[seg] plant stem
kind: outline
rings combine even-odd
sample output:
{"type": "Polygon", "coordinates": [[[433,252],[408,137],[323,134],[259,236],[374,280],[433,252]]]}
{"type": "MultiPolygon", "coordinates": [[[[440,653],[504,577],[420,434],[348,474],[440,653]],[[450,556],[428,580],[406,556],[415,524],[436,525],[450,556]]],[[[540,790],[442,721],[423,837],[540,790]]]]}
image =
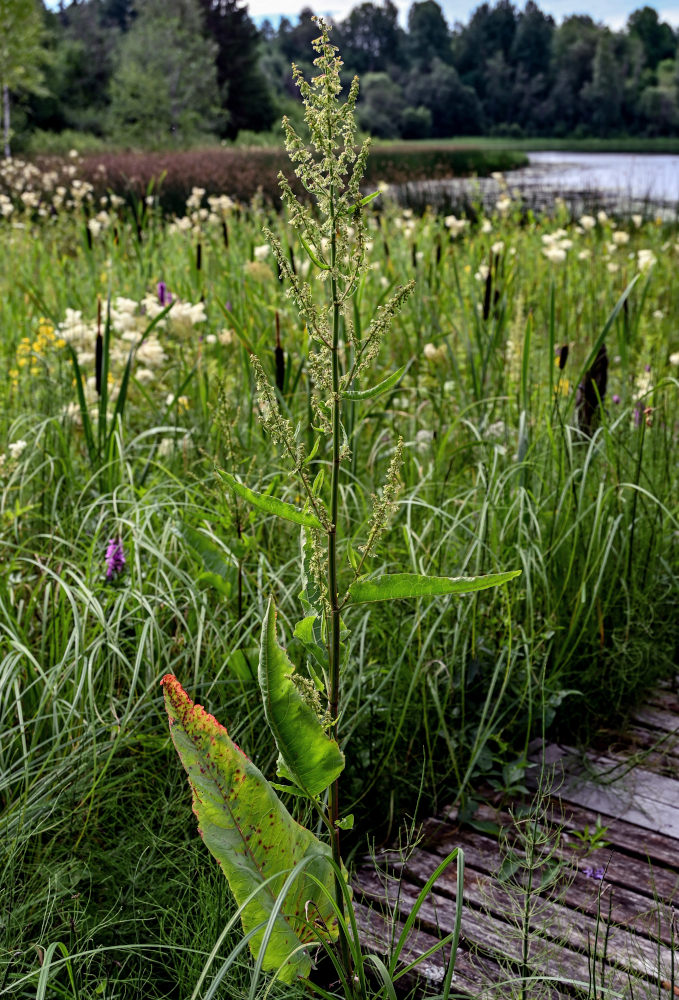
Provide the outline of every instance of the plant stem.
{"type": "MultiPolygon", "coordinates": [[[[328,704],[332,737],[338,742],[338,727],[340,680],[340,611],[337,566],[337,534],[339,495],[341,416],[339,347],[340,311],[336,273],[337,243],[334,190],[332,181],[330,186],[331,256],[332,343],[331,348],[332,380],[332,465],[330,495],[330,525],[328,531],[328,597],[330,608],[329,637],[328,649],[329,657],[329,681],[328,704]]],[[[337,778],[329,788],[328,814],[330,823],[332,855],[338,869],[335,873],[335,894],[339,913],[344,914],[344,896],[340,873],[342,865],[340,842],[340,833],[337,823],[339,819],[339,784],[337,778]]],[[[353,979],[349,948],[344,927],[340,920],[339,935],[342,961],[350,983],[353,979]]],[[[328,138],[332,143],[332,129],[329,121],[328,138]]]]}

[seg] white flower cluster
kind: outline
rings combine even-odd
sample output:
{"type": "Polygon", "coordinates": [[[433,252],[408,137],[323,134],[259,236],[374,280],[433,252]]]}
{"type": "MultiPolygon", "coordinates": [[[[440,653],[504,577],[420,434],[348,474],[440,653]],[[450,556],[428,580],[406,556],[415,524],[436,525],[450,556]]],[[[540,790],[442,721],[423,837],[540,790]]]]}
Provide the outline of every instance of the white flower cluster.
{"type": "MultiPolygon", "coordinates": [[[[117,392],[117,377],[125,366],[130,352],[148,326],[165,308],[155,295],[148,294],[139,302],[134,299],[118,296],[112,301],[110,314],[112,334],[109,349],[109,393],[114,399],[117,392]]],[[[147,383],[156,380],[158,370],[168,359],[165,349],[155,331],[164,332],[175,338],[184,336],[206,320],[204,302],[194,304],[175,299],[169,313],[160,320],[153,332],[136,347],[135,356],[137,364],[134,374],[138,382],[147,383]]],[[[81,369],[85,372],[94,366],[97,331],[97,321],[84,319],[80,310],[67,309],[63,320],[55,332],[74,349],[81,369]]],[[[88,404],[96,400],[95,378],[93,374],[86,382],[86,397],[88,404]]]]}
{"type": "Polygon", "coordinates": [[[552,263],[561,263],[566,260],[567,252],[573,247],[573,242],[568,236],[566,230],[559,228],[552,233],[542,235],[543,251],[544,256],[552,263]]]}
{"type": "MultiPolygon", "coordinates": [[[[71,158],[72,162],[49,169],[15,158],[9,158],[0,162],[0,219],[24,213],[35,214],[44,219],[55,218],[62,210],[91,212],[94,201],[94,188],[91,183],[78,177],[77,155],[71,158]]],[[[101,211],[87,221],[91,235],[96,236],[111,225],[113,217],[110,213],[118,209],[124,202],[118,195],[101,196],[99,203],[101,211]]]]}
{"type": "Polygon", "coordinates": [[[452,237],[456,237],[459,235],[468,227],[469,223],[467,219],[459,219],[453,214],[445,217],[444,222],[445,226],[449,230],[452,237]]]}
{"type": "Polygon", "coordinates": [[[186,215],[175,219],[169,226],[169,232],[193,232],[197,234],[201,232],[204,225],[215,225],[223,223],[237,204],[227,194],[207,196],[208,207],[204,207],[205,189],[200,187],[193,187],[191,193],[186,202],[186,215]]]}
{"type": "Polygon", "coordinates": [[[9,443],[7,447],[7,453],[0,453],[0,476],[4,472],[6,466],[14,466],[28,446],[28,442],[23,439],[9,443]]]}

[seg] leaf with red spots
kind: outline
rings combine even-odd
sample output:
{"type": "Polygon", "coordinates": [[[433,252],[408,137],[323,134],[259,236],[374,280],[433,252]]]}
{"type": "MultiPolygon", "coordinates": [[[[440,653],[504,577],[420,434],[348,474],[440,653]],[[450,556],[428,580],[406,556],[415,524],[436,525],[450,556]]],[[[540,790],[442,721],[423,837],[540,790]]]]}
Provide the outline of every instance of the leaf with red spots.
{"type": "MultiPolygon", "coordinates": [[[[194,705],[175,677],[167,674],[162,680],[172,739],[187,772],[193,796],[193,807],[204,842],[222,868],[238,905],[242,907],[241,918],[245,934],[269,920],[288,874],[303,859],[312,858],[293,880],[275,922],[262,965],[266,971],[278,971],[278,978],[287,983],[310,973],[311,963],[307,950],[299,946],[316,940],[305,919],[305,910],[312,914],[316,931],[324,924],[326,937],[335,940],[338,931],[329,900],[334,897],[333,871],[328,861],[331,849],[294,820],[262,774],[231,739],[225,729],[199,705],[194,705]],[[253,899],[246,903],[249,894],[261,887],[253,899]],[[307,876],[314,875],[326,891],[307,876]],[[273,875],[273,881],[263,884],[273,875]]],[[[265,927],[260,928],[249,941],[252,954],[258,958],[265,927]]]]}
{"type": "Polygon", "coordinates": [[[295,782],[299,787],[313,796],[320,794],[334,782],[345,767],[344,757],[336,741],[331,738],[323,728],[314,707],[301,694],[293,679],[295,668],[276,640],[276,612],[274,602],[270,599],[262,629],[259,664],[259,679],[267,721],[274,735],[280,755],[279,774],[295,782]]]}

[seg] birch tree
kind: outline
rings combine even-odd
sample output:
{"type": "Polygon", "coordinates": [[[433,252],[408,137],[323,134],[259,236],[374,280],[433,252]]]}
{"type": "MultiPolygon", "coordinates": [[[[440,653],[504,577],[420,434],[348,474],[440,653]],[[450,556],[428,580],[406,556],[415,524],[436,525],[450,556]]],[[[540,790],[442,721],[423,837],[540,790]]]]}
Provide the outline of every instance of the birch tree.
{"type": "Polygon", "coordinates": [[[2,92],[2,110],[4,152],[5,158],[11,155],[10,97],[12,93],[19,91],[40,92],[42,80],[41,64],[45,56],[43,45],[43,22],[41,10],[36,0],[0,0],[0,88],[2,92]]]}

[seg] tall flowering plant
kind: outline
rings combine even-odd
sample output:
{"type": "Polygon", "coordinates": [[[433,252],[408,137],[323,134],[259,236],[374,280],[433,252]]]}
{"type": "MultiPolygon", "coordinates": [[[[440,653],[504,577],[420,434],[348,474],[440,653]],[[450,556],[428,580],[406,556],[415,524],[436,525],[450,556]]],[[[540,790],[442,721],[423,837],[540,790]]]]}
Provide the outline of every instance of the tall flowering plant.
{"type": "Polygon", "coordinates": [[[373,497],[373,510],[360,556],[340,543],[340,488],[343,466],[350,456],[343,418],[344,409],[392,389],[405,374],[401,368],[376,385],[362,388],[385,335],[413,285],[400,286],[365,326],[354,325],[353,297],[367,268],[364,211],[376,194],[361,196],[360,185],[368,155],[369,141],[356,150],[354,109],[358,94],[358,79],[354,79],[345,102],[341,104],[340,60],[323,19],[317,19],[321,35],[314,43],[318,75],[308,82],[292,67],[304,104],[310,142],[307,146],[287,119],[283,120],[287,150],[303,185],[316,202],[316,213],[296,199],[282,174],[279,179],[290,222],[326,291],[321,297],[292,268],[274,232],[264,230],[298,310],[310,333],[308,362],[317,437],[309,454],[278,405],[276,393],[257,357],[252,358],[261,419],[273,443],[285,454],[305,500],[302,508],[256,492],[227,472],[222,474],[227,487],[254,507],[299,526],[301,537],[301,618],[293,630],[307,657],[299,672],[279,642],[274,599],[270,597],[261,630],[258,676],[266,719],[278,749],[278,783],[271,784],[230,738],[226,729],[200,706],[194,705],[175,677],[168,675],[162,681],[173,741],[189,777],[194,809],[204,841],[223,869],[238,904],[244,931],[258,969],[273,971],[283,983],[311,975],[311,949],[318,944],[328,949],[347,997],[365,997],[366,984],[339,837],[353,821],[340,810],[340,776],[346,763],[340,730],[342,676],[348,668],[344,614],[357,605],[380,601],[472,592],[502,584],[518,574],[510,572],[474,578],[436,577],[402,573],[370,577],[363,569],[395,509],[402,444],[396,447],[380,497],[373,497]],[[306,799],[326,832],[323,840],[296,822],[280,799],[279,790],[306,799]],[[329,477],[323,470],[312,480],[308,470],[311,458],[325,456],[329,477]]]}

